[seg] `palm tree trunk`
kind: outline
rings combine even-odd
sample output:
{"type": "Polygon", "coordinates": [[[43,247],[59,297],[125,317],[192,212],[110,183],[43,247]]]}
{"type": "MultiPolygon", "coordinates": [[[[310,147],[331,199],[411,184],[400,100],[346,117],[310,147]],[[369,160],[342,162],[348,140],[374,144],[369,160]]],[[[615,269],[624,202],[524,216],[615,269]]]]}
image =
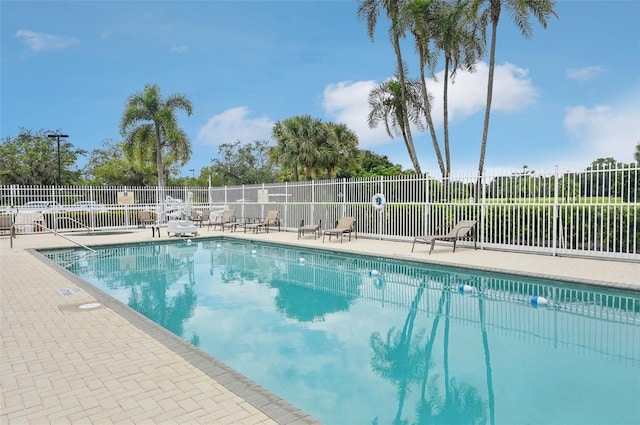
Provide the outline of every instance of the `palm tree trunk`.
{"type": "Polygon", "coordinates": [[[442,155],[432,119],[431,112],[431,108],[427,90],[426,86],[426,82],[424,68],[424,62],[421,58],[420,69],[420,75],[422,83],[422,91],[424,106],[424,112],[427,123],[429,129],[441,174],[444,179],[445,175],[445,169],[443,160],[442,155]]]}
{"type": "MultiPolygon", "coordinates": [[[[407,103],[406,87],[405,82],[404,68],[398,35],[394,31],[393,40],[394,49],[396,54],[398,71],[398,75],[401,87],[401,99],[403,110],[402,118],[404,130],[403,135],[407,149],[415,171],[418,175],[422,174],[412,138],[409,120],[406,111],[408,106],[407,103]]],[[[396,25],[396,23],[392,21],[392,25],[396,25]]]]}
{"type": "MultiPolygon", "coordinates": [[[[158,180],[158,185],[160,188],[164,188],[164,167],[162,155],[162,143],[159,124],[154,124],[156,136],[156,161],[158,180]]],[[[164,198],[161,200],[164,201],[164,198]]]]}
{"type": "Polygon", "coordinates": [[[445,154],[446,168],[446,176],[442,176],[448,181],[450,174],[451,169],[450,148],[449,136],[448,121],[448,91],[449,71],[448,73],[449,65],[449,59],[448,56],[445,60],[444,76],[443,101],[443,121],[444,143],[445,154]]]}
{"type": "Polygon", "coordinates": [[[497,11],[493,5],[493,1],[492,4],[491,18],[492,22],[492,28],[490,54],[490,59],[488,79],[487,96],[485,113],[481,148],[478,172],[479,180],[483,176],[484,164],[488,134],[490,114],[492,99],[493,83],[494,79],[495,59],[496,43],[497,29],[500,13],[500,4],[497,5],[497,11]]]}

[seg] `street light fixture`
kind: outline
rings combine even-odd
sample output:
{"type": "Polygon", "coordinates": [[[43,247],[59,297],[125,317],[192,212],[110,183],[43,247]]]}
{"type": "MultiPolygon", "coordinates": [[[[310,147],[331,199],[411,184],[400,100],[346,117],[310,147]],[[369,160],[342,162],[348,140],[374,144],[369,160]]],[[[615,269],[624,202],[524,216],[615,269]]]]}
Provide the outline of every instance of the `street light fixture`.
{"type": "Polygon", "coordinates": [[[188,170],[192,172],[192,178],[195,178],[195,169],[190,169],[188,170]]]}
{"type": "Polygon", "coordinates": [[[49,138],[53,138],[57,139],[57,148],[58,170],[58,185],[61,186],[61,166],[60,145],[60,138],[68,138],[69,136],[65,134],[61,134],[57,133],[55,134],[50,134],[46,136],[49,138]]]}

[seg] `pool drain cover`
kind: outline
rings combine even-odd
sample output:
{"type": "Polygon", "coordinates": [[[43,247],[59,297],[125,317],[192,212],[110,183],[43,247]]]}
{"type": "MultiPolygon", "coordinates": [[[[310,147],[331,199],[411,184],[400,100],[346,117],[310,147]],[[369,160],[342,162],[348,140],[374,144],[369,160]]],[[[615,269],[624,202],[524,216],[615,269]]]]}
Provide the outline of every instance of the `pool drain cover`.
{"type": "Polygon", "coordinates": [[[59,306],[60,310],[66,312],[81,312],[92,311],[103,308],[103,304],[96,302],[88,302],[90,303],[84,302],[86,303],[73,304],[67,305],[63,305],[59,306]]]}

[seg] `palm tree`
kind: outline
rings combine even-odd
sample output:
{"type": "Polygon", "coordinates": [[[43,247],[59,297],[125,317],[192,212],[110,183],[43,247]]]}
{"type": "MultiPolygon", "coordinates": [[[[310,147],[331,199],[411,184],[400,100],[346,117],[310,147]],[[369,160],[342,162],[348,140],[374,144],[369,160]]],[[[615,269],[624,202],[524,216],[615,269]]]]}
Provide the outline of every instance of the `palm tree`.
{"type": "Polygon", "coordinates": [[[358,152],[357,148],[358,144],[358,140],[357,135],[350,130],[345,124],[337,124],[329,122],[325,124],[328,130],[328,137],[325,147],[326,149],[325,166],[327,170],[327,178],[334,179],[334,172],[336,167],[349,168],[356,166],[358,152]]]}
{"type": "Polygon", "coordinates": [[[289,145],[287,136],[288,132],[286,126],[291,124],[291,120],[286,120],[284,121],[279,121],[274,124],[272,131],[272,137],[276,140],[277,144],[268,151],[269,159],[271,164],[291,169],[294,181],[299,181],[299,176],[297,158],[294,154],[293,144],[289,145]]]}
{"type": "MultiPolygon", "coordinates": [[[[400,86],[400,90],[399,95],[402,105],[407,105],[408,97],[405,75],[406,71],[402,56],[399,39],[404,36],[404,32],[403,28],[399,23],[399,15],[402,5],[405,0],[359,0],[357,15],[366,19],[367,23],[367,31],[370,38],[373,42],[377,19],[381,9],[385,10],[388,18],[391,23],[390,36],[396,57],[397,62],[396,67],[397,76],[400,86]]],[[[405,130],[402,134],[411,160],[416,173],[422,174],[412,138],[408,113],[404,114],[400,117],[402,120],[402,126],[405,130]]]]}
{"type": "Polygon", "coordinates": [[[325,163],[327,152],[322,148],[329,136],[328,128],[324,125],[320,119],[313,118],[309,115],[288,118],[275,124],[273,130],[273,135],[277,142],[277,146],[270,151],[270,158],[276,164],[291,167],[297,178],[297,165],[303,165],[305,169],[306,179],[311,180],[314,166],[325,163]]]}
{"type": "Polygon", "coordinates": [[[445,60],[443,90],[443,125],[446,168],[446,179],[450,176],[451,169],[450,146],[448,123],[448,97],[449,77],[453,83],[459,67],[467,71],[474,71],[476,59],[484,54],[484,35],[479,36],[476,23],[468,21],[469,11],[468,3],[464,1],[457,1],[453,4],[446,2],[439,2],[435,20],[436,32],[436,44],[443,53],[445,60]]]}
{"type": "Polygon", "coordinates": [[[134,159],[143,164],[150,161],[157,165],[158,187],[164,187],[165,171],[165,163],[170,164],[176,162],[183,165],[191,158],[191,146],[187,135],[178,125],[175,110],[182,109],[190,116],[192,112],[192,104],[183,94],[173,94],[163,100],[158,86],[146,84],[142,93],[137,93],[129,97],[125,110],[121,118],[120,127],[121,134],[125,137],[124,146],[127,157],[134,159]]]}
{"type": "Polygon", "coordinates": [[[639,166],[640,164],[640,143],[637,143],[636,146],[634,155],[634,159],[639,166]]]}
{"type": "Polygon", "coordinates": [[[409,28],[414,36],[415,40],[416,50],[419,56],[420,80],[422,84],[421,90],[424,114],[431,137],[435,153],[442,176],[445,177],[445,167],[440,147],[433,122],[431,112],[431,103],[432,97],[427,90],[425,70],[427,66],[430,71],[431,77],[433,77],[435,67],[437,63],[437,54],[430,49],[431,40],[433,36],[432,31],[432,27],[434,19],[435,7],[437,0],[425,0],[421,1],[412,1],[408,3],[402,8],[401,18],[400,23],[409,28]]]}
{"type": "Polygon", "coordinates": [[[486,105],[478,173],[480,179],[483,174],[485,156],[493,89],[495,63],[496,41],[498,24],[503,5],[507,11],[520,31],[525,38],[530,38],[532,34],[532,30],[529,20],[530,15],[535,16],[542,26],[546,29],[548,17],[557,16],[554,10],[555,0],[472,0],[474,13],[478,16],[488,16],[491,23],[491,31],[490,58],[488,80],[486,105]],[[480,13],[480,8],[486,4],[486,9],[480,13]]]}
{"type": "MultiPolygon", "coordinates": [[[[420,83],[412,80],[407,80],[407,86],[403,88],[402,83],[396,78],[383,82],[372,90],[369,95],[369,101],[370,111],[368,115],[368,124],[370,128],[376,128],[379,122],[383,122],[387,133],[391,138],[401,134],[409,151],[411,149],[409,138],[410,131],[408,123],[412,122],[420,129],[424,128],[420,118],[422,111],[422,100],[420,94],[420,83]],[[402,93],[406,93],[404,97],[408,101],[404,102],[402,93]]],[[[418,162],[412,160],[414,167],[419,166],[418,162]]],[[[416,168],[416,173],[420,174],[419,168],[416,168]]]]}

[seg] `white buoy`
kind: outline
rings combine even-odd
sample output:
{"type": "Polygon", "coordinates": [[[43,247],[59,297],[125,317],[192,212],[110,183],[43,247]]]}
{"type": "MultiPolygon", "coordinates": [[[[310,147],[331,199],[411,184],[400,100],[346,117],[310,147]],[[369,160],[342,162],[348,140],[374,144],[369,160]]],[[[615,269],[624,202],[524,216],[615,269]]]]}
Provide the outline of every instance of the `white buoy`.
{"type": "Polygon", "coordinates": [[[547,299],[543,297],[539,296],[535,296],[531,298],[531,303],[535,305],[548,305],[549,303],[547,299]]]}
{"type": "Polygon", "coordinates": [[[458,286],[458,289],[460,292],[467,293],[475,292],[476,291],[475,287],[469,285],[463,284],[462,284],[458,286]]]}
{"type": "Polygon", "coordinates": [[[380,274],[378,270],[373,269],[369,271],[369,276],[378,276],[380,274]]]}
{"type": "Polygon", "coordinates": [[[217,248],[221,248],[221,244],[217,244],[216,247],[217,248]]]}
{"type": "Polygon", "coordinates": [[[373,285],[374,285],[376,289],[383,289],[385,285],[385,280],[382,278],[384,277],[375,277],[377,278],[373,278],[373,285]]]}
{"type": "Polygon", "coordinates": [[[253,255],[257,254],[257,251],[256,250],[252,250],[251,253],[253,255]]]}
{"type": "Polygon", "coordinates": [[[187,241],[186,241],[189,246],[192,242],[191,239],[187,239],[187,241]]]}
{"type": "Polygon", "coordinates": [[[306,261],[304,257],[300,257],[298,260],[299,263],[304,263],[306,261]]]}

